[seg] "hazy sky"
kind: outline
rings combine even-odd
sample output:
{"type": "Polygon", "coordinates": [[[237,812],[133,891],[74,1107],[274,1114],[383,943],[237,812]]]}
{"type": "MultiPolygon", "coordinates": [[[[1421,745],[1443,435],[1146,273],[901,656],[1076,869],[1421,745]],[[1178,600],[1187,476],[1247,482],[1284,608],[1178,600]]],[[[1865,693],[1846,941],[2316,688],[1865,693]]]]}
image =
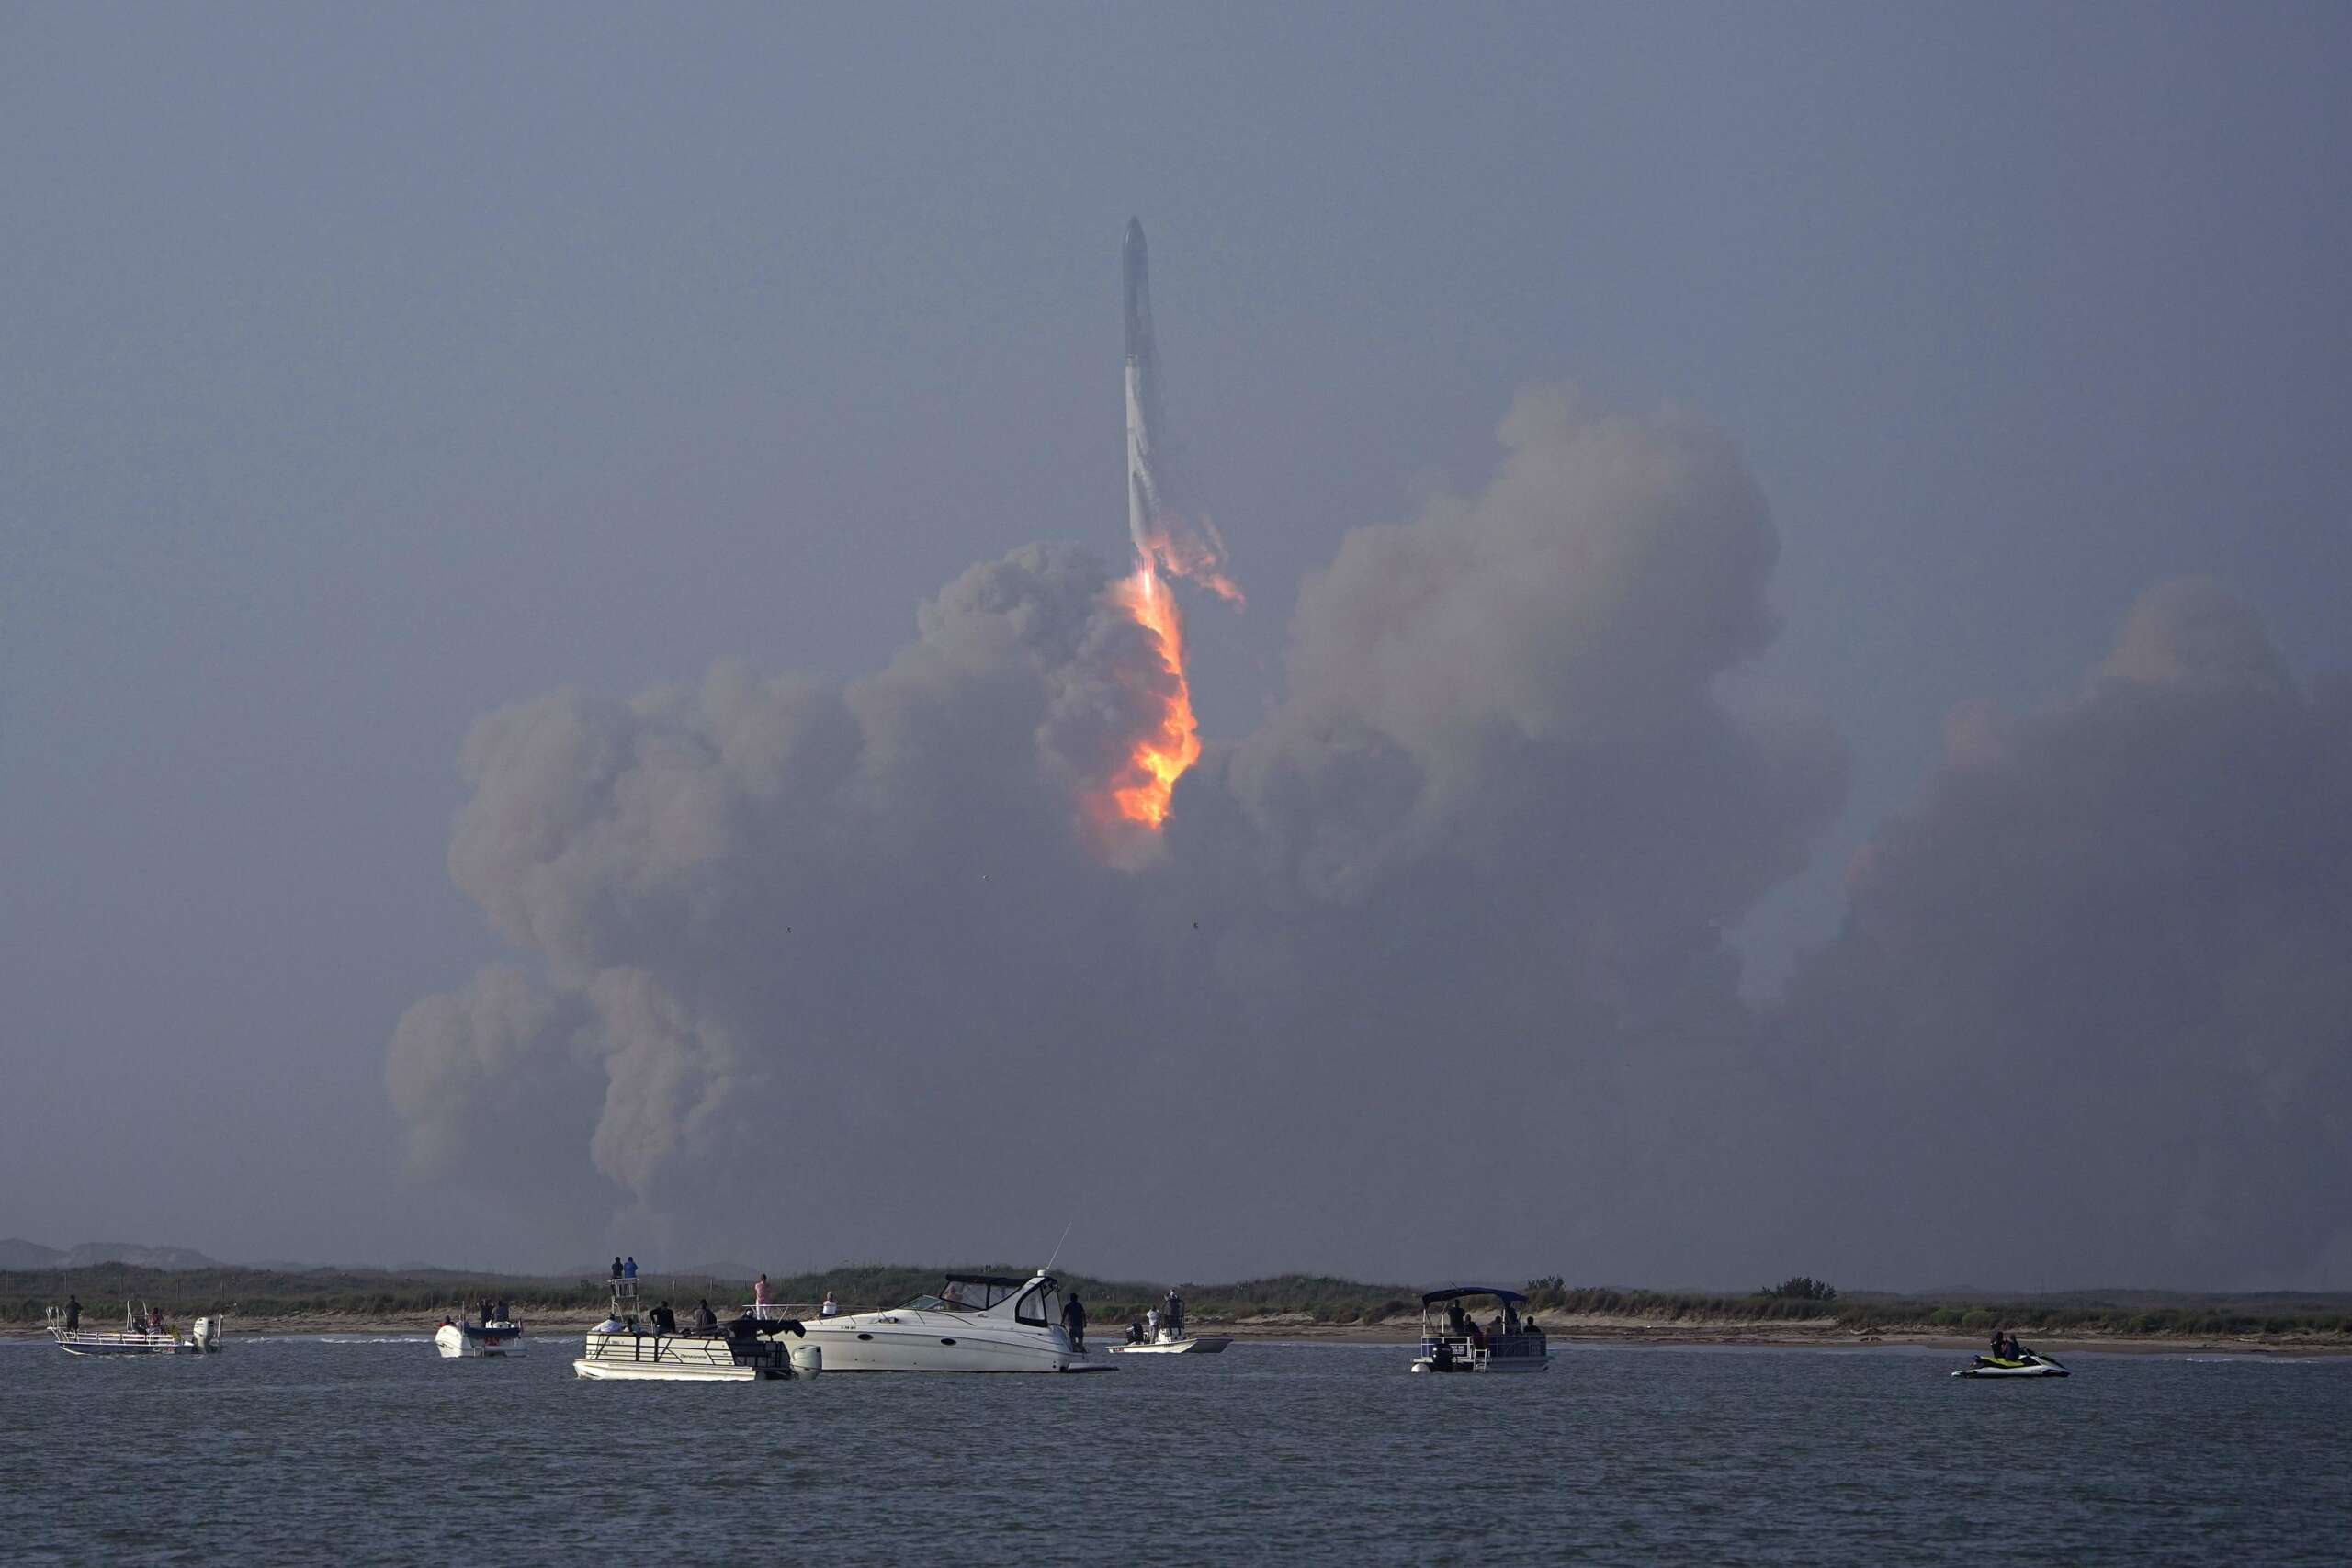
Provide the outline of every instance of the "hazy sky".
{"type": "Polygon", "coordinates": [[[2352,1283],[2352,1235],[2322,1198],[2352,1180],[2352,18],[2341,6],[403,7],[0,6],[0,1235],[180,1243],[224,1256],[562,1265],[614,1247],[791,1269],[854,1257],[1040,1259],[1069,1220],[1077,1266],[1200,1279],[1275,1268],[1740,1284],[1764,1269],[1885,1284],[2352,1283]],[[1193,687],[1211,746],[1150,867],[1095,864],[1067,828],[1132,651],[1097,596],[1125,561],[1118,246],[1130,213],[1149,230],[1161,364],[1193,488],[1228,541],[1248,610],[1190,601],[1193,687]],[[2048,1218],[2011,1242],[1987,1207],[2048,1218]]]}

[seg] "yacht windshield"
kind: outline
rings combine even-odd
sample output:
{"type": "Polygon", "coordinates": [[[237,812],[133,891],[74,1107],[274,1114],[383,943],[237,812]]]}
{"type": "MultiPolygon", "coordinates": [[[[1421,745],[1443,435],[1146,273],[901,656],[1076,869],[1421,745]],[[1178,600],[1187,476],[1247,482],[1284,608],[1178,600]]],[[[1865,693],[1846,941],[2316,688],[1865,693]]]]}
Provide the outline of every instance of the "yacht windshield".
{"type": "Polygon", "coordinates": [[[975,1313],[985,1311],[1005,1299],[1011,1293],[1012,1286],[976,1280],[950,1280],[938,1292],[921,1295],[906,1304],[903,1310],[933,1312],[975,1313]]]}

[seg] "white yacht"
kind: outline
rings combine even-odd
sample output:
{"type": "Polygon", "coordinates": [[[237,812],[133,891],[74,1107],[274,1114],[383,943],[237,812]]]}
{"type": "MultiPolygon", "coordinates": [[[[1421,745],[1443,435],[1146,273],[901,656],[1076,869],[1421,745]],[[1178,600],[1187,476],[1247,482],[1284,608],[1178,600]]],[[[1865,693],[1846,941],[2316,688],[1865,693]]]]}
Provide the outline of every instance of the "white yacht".
{"type": "Polygon", "coordinates": [[[1063,1302],[1057,1280],[1042,1269],[1027,1280],[1006,1276],[948,1275],[940,1293],[922,1295],[902,1307],[820,1320],[805,1325],[809,1345],[821,1347],[825,1370],[836,1371],[1070,1372],[1111,1370],[1107,1359],[1074,1347],[1061,1322],[1063,1302]]]}
{"type": "Polygon", "coordinates": [[[582,1355],[572,1362],[577,1377],[594,1380],[742,1382],[815,1377],[823,1366],[823,1354],[813,1345],[786,1346],[778,1336],[803,1332],[799,1323],[780,1317],[758,1318],[747,1314],[732,1322],[684,1332],[657,1325],[642,1310],[634,1279],[615,1280],[608,1318],[586,1334],[582,1355]]]}
{"type": "Polygon", "coordinates": [[[1413,1372],[1541,1372],[1548,1368],[1548,1340],[1543,1330],[1520,1316],[1527,1297],[1519,1292],[1498,1286],[1464,1285],[1424,1293],[1421,1353],[1410,1365],[1413,1372]],[[1473,1298],[1491,1298],[1498,1306],[1492,1318],[1483,1326],[1463,1303],[1473,1298]]]}

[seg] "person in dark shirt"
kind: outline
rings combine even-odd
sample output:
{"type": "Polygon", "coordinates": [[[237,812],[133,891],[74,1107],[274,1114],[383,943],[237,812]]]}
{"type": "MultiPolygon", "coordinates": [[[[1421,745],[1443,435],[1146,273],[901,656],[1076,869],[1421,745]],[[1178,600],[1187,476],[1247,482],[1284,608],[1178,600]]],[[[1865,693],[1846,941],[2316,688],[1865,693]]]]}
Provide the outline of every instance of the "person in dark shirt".
{"type": "Polygon", "coordinates": [[[623,1264],[620,1257],[616,1256],[612,1261],[611,1269],[611,1279],[619,1280],[623,1278],[623,1264]]]}
{"type": "Polygon", "coordinates": [[[673,1334],[676,1333],[676,1322],[674,1314],[668,1302],[664,1301],[657,1305],[650,1314],[651,1323],[657,1333],[673,1334]]]}
{"type": "Polygon", "coordinates": [[[77,1296],[70,1294],[66,1311],[66,1328],[70,1332],[77,1329],[82,1308],[77,1296]]]}
{"type": "Polygon", "coordinates": [[[1084,1354],[1084,1338],[1086,1321],[1086,1312],[1078,1294],[1073,1291],[1067,1299],[1062,1314],[1063,1324],[1075,1351],[1084,1354]]]}

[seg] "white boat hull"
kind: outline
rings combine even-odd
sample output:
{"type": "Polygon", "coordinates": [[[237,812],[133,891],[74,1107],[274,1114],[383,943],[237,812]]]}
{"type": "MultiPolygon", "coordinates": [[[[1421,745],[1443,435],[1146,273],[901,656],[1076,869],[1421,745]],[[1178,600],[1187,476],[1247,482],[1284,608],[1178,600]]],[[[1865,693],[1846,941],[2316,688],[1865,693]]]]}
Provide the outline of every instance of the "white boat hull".
{"type": "Polygon", "coordinates": [[[510,1332],[498,1332],[504,1325],[485,1325],[490,1332],[478,1325],[444,1324],[436,1332],[434,1342],[444,1359],[504,1358],[526,1353],[519,1327],[512,1327],[510,1332]]]}
{"type": "Polygon", "coordinates": [[[575,1375],[589,1380],[632,1381],[750,1382],[762,1380],[763,1374],[757,1368],[733,1365],[709,1367],[665,1363],[629,1364],[583,1358],[573,1360],[575,1375]]]}
{"type": "Polygon", "coordinates": [[[1118,1344],[1110,1348],[1114,1353],[1170,1355],[1190,1354],[1209,1355],[1221,1353],[1232,1343],[1232,1336],[1206,1336],[1170,1340],[1164,1337],[1159,1341],[1137,1344],[1118,1344]]]}
{"type": "Polygon", "coordinates": [[[192,1341],[184,1340],[172,1334],[132,1333],[129,1331],[55,1330],[51,1331],[56,1343],[69,1354],[80,1356],[141,1356],[198,1353],[199,1347],[192,1341]]]}
{"type": "Polygon", "coordinates": [[[1107,1362],[1093,1354],[1074,1350],[1060,1327],[1035,1328],[960,1314],[900,1309],[820,1321],[806,1325],[808,1343],[821,1348],[828,1371],[1055,1372],[1110,1370],[1107,1362]]]}
{"type": "Polygon", "coordinates": [[[1957,1378],[2040,1378],[2070,1376],[2068,1371],[2054,1360],[2028,1352],[2019,1363],[1999,1364],[1980,1357],[1976,1365],[1952,1372],[1951,1376],[1957,1378]]]}

